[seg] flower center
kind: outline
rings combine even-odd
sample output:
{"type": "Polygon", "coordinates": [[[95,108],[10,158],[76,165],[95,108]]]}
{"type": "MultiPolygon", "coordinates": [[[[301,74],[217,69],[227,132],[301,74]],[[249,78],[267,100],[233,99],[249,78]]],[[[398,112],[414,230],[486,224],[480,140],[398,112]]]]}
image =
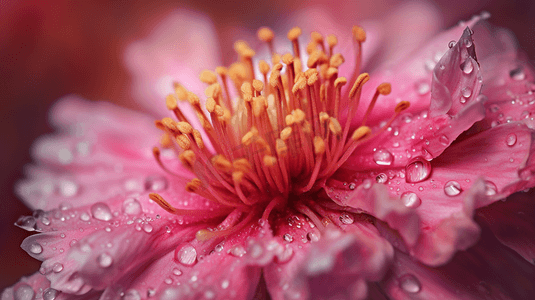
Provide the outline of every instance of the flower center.
{"type": "MultiPolygon", "coordinates": [[[[382,126],[372,129],[366,125],[366,121],[380,95],[388,95],[392,89],[390,83],[383,83],[378,86],[359,127],[350,134],[351,117],[341,121],[342,105],[347,109],[347,116],[354,116],[358,107],[362,90],[369,77],[367,73],[360,74],[362,45],[366,37],[363,29],[355,26],[352,34],[356,45],[356,61],[349,91],[342,92],[342,88],[349,81],[344,77],[338,77],[338,68],[344,61],[344,56],[333,51],[338,41],[334,35],[327,36],[325,45],[323,35],[313,31],[311,41],[306,48],[308,56],[305,71],[299,45],[300,28],[296,27],[289,31],[288,37],[293,47],[293,53],[278,54],[273,47],[274,34],[269,28],[263,28],[258,31],[258,38],[266,43],[272,57],[272,67],[262,59],[257,64],[262,78],[256,78],[254,63],[255,52],[242,40],[233,45],[240,59],[228,68],[219,67],[214,71],[203,71],[199,79],[208,86],[205,91],[206,99],[204,111],[199,97],[178,83],[174,85],[175,93],[167,96],[166,101],[167,108],[173,112],[177,120],[165,118],[156,122],[156,126],[164,132],[161,142],[161,147],[175,150],[182,164],[197,177],[186,183],[186,190],[200,195],[223,207],[207,217],[220,218],[235,212],[246,216],[230,228],[217,231],[201,230],[197,235],[197,239],[207,239],[215,236],[226,235],[242,228],[256,218],[267,220],[274,209],[292,208],[307,216],[319,226],[321,222],[312,206],[301,200],[303,195],[313,193],[321,188],[321,183],[332,175],[349,157],[355,149],[387,128],[396,117],[409,106],[409,102],[403,101],[398,104],[390,119],[382,126]],[[181,109],[178,101],[188,101],[202,127],[202,132],[192,127],[192,122],[181,109]],[[235,88],[236,100],[231,98],[230,83],[235,88]]],[[[206,216],[206,211],[175,209],[158,194],[152,193],[149,197],[167,211],[179,215],[193,215],[206,216]]],[[[160,161],[160,148],[153,148],[153,154],[164,170],[173,173],[160,161]]]]}

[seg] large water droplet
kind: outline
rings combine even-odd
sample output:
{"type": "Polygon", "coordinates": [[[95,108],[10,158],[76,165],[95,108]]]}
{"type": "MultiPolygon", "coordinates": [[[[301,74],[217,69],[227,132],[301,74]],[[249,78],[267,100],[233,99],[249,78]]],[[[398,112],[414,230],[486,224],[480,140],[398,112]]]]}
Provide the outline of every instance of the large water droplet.
{"type": "Polygon", "coordinates": [[[177,252],[176,257],[177,255],[177,260],[182,264],[186,266],[191,266],[195,264],[197,259],[197,252],[195,248],[193,246],[189,245],[185,245],[177,252]]]}
{"type": "Polygon", "coordinates": [[[21,216],[19,218],[14,225],[15,225],[25,230],[30,231],[35,231],[36,227],[36,221],[34,217],[32,216],[21,216]]]}
{"type": "Polygon", "coordinates": [[[406,274],[398,278],[400,288],[404,291],[408,293],[416,293],[420,292],[421,288],[421,284],[417,278],[414,275],[410,274],[406,274]]]}
{"type": "Polygon", "coordinates": [[[426,160],[422,157],[419,156],[414,158],[406,165],[405,170],[405,179],[407,183],[415,183],[420,182],[426,180],[430,176],[432,168],[430,162],[426,160]]]}
{"type": "Polygon", "coordinates": [[[511,133],[507,135],[506,140],[506,144],[510,147],[511,147],[515,145],[517,141],[517,137],[516,134],[512,133],[511,133]]]}
{"type": "Polygon", "coordinates": [[[162,176],[151,176],[146,179],[145,184],[145,188],[146,190],[156,192],[161,191],[167,189],[168,185],[168,182],[166,178],[162,176]]]}
{"type": "Polygon", "coordinates": [[[342,212],[342,213],[339,218],[340,218],[341,223],[348,225],[354,223],[354,219],[353,215],[350,214],[346,212],[342,212]]]}
{"type": "Polygon", "coordinates": [[[112,219],[112,214],[110,209],[108,205],[99,201],[91,206],[91,210],[92,216],[96,219],[104,221],[108,221],[112,219]]]}
{"type": "Polygon", "coordinates": [[[122,208],[123,213],[130,215],[138,215],[142,212],[142,208],[140,203],[137,199],[133,198],[126,198],[123,203],[122,208]]]}
{"type": "Polygon", "coordinates": [[[147,223],[143,225],[143,230],[147,233],[148,233],[152,232],[153,228],[153,226],[151,224],[147,223]]]}
{"type": "Polygon", "coordinates": [[[141,300],[141,297],[138,291],[134,289],[131,289],[127,290],[122,298],[124,300],[141,300]]]}
{"type": "Polygon", "coordinates": [[[47,288],[43,293],[43,300],[55,300],[57,296],[58,292],[58,291],[52,288],[47,288]]]}
{"type": "Polygon", "coordinates": [[[15,300],[32,300],[34,297],[35,293],[31,286],[30,286],[26,284],[22,284],[15,290],[14,297],[15,300]]]}
{"type": "Polygon", "coordinates": [[[462,98],[460,99],[461,103],[465,103],[468,98],[472,95],[472,90],[469,86],[462,88],[461,93],[462,98]]]}
{"type": "Polygon", "coordinates": [[[105,268],[110,267],[113,262],[113,258],[107,253],[101,253],[97,258],[97,262],[100,267],[105,268]]]}
{"type": "Polygon", "coordinates": [[[376,182],[381,184],[385,184],[388,180],[388,176],[384,173],[381,173],[376,176],[376,182]]]}
{"type": "Polygon", "coordinates": [[[55,273],[58,273],[62,271],[64,267],[63,266],[61,263],[56,263],[52,266],[54,267],[52,268],[55,273]]]}
{"type": "Polygon", "coordinates": [[[491,181],[485,180],[485,194],[488,196],[492,196],[497,194],[497,188],[495,184],[491,181]]]}
{"type": "Polygon", "coordinates": [[[381,165],[391,165],[393,161],[393,155],[387,150],[382,149],[378,150],[374,153],[373,158],[376,164],[381,165]]]}
{"type": "Polygon", "coordinates": [[[509,73],[510,77],[514,80],[521,81],[519,80],[523,80],[526,78],[525,74],[523,70],[523,68],[519,67],[519,68],[512,70],[509,73]]]}
{"type": "Polygon", "coordinates": [[[409,208],[416,208],[420,206],[422,202],[421,201],[421,200],[415,193],[411,192],[404,192],[400,197],[401,200],[404,205],[409,208]]]}
{"type": "Polygon", "coordinates": [[[453,181],[448,181],[444,186],[444,191],[446,195],[451,197],[459,195],[461,193],[462,189],[460,185],[457,181],[455,181],[451,180],[453,181]]]}
{"type": "Polygon", "coordinates": [[[29,250],[30,250],[31,253],[36,254],[41,254],[43,251],[43,249],[41,245],[37,243],[35,243],[31,245],[29,250]]]}
{"type": "Polygon", "coordinates": [[[234,256],[237,257],[243,257],[241,256],[245,255],[246,251],[243,246],[242,246],[239,245],[232,248],[229,253],[234,256]]]}
{"type": "Polygon", "coordinates": [[[467,58],[460,66],[461,70],[466,74],[470,74],[473,71],[474,67],[472,62],[470,58],[467,58]]]}

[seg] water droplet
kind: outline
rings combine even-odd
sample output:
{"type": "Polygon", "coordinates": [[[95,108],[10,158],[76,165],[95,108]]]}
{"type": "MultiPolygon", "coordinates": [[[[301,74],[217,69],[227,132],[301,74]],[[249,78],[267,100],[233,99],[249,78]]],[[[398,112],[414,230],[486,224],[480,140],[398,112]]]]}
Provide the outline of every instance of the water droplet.
{"type": "Polygon", "coordinates": [[[126,291],[122,298],[124,300],[141,300],[141,297],[138,291],[134,289],[130,289],[126,291]]]}
{"type": "Polygon", "coordinates": [[[447,196],[451,196],[451,197],[459,195],[461,193],[462,189],[460,185],[457,181],[455,181],[451,180],[453,181],[448,181],[444,186],[444,191],[447,196]]]}
{"type": "Polygon", "coordinates": [[[423,81],[416,84],[416,90],[419,95],[423,95],[427,94],[430,90],[430,86],[427,82],[423,81]]]}
{"type": "Polygon", "coordinates": [[[173,270],[173,274],[177,276],[178,276],[182,275],[182,271],[177,268],[174,268],[173,270]]]}
{"type": "Polygon", "coordinates": [[[147,295],[149,298],[154,296],[156,294],[156,290],[152,288],[149,288],[147,291],[147,295]]]}
{"type": "Polygon", "coordinates": [[[495,184],[491,181],[485,180],[485,194],[488,196],[492,196],[497,194],[497,188],[495,184]]]}
{"type": "Polygon", "coordinates": [[[80,216],[80,219],[83,221],[89,221],[91,217],[90,216],[87,212],[83,212],[80,216]]]}
{"type": "Polygon", "coordinates": [[[64,267],[63,266],[61,263],[56,263],[52,266],[54,267],[52,268],[55,273],[58,273],[62,271],[64,267]]]}
{"type": "Polygon", "coordinates": [[[411,192],[404,192],[400,197],[401,200],[404,205],[409,208],[416,208],[420,206],[421,204],[421,200],[415,193],[411,192]]]}
{"type": "Polygon", "coordinates": [[[26,284],[21,284],[16,290],[14,294],[14,299],[17,300],[32,300],[34,297],[35,293],[31,286],[30,286],[26,284]]]}
{"type": "Polygon", "coordinates": [[[246,252],[243,246],[242,246],[239,245],[232,248],[229,253],[234,256],[237,257],[242,257],[246,252]]]}
{"type": "Polygon", "coordinates": [[[223,280],[221,284],[222,289],[226,289],[228,288],[230,283],[229,284],[229,280],[223,280]]]}
{"type": "Polygon", "coordinates": [[[283,238],[285,241],[289,243],[293,241],[293,236],[288,233],[284,234],[283,238]]]}
{"type": "Polygon", "coordinates": [[[62,196],[67,197],[71,197],[77,194],[79,188],[77,184],[69,180],[64,180],[59,183],[59,189],[62,196]]]}
{"type": "Polygon", "coordinates": [[[426,160],[422,157],[418,156],[411,159],[405,168],[405,179],[407,183],[414,183],[421,182],[425,180],[430,176],[431,172],[431,166],[430,162],[426,160]]]}
{"type": "Polygon", "coordinates": [[[439,141],[442,145],[447,146],[449,144],[449,140],[448,137],[445,136],[445,135],[441,135],[443,136],[439,137],[439,141]]]}
{"type": "Polygon", "coordinates": [[[168,185],[168,182],[166,178],[162,176],[151,176],[146,179],[145,184],[145,188],[146,190],[156,192],[161,191],[167,189],[168,185]]]}
{"type": "Polygon", "coordinates": [[[186,266],[191,266],[195,264],[197,259],[197,252],[195,248],[193,246],[189,245],[185,245],[177,252],[176,256],[178,261],[182,264],[186,266]]]}
{"type": "Polygon", "coordinates": [[[451,49],[452,48],[456,45],[456,41],[453,40],[448,43],[448,47],[451,49]]]}
{"type": "Polygon", "coordinates": [[[382,184],[386,183],[388,181],[388,177],[385,173],[381,173],[376,176],[376,182],[382,184]]]}
{"type": "Polygon", "coordinates": [[[393,161],[393,156],[388,150],[380,149],[381,150],[377,150],[373,155],[373,158],[376,164],[381,165],[391,165],[393,161]]]}
{"type": "Polygon", "coordinates": [[[410,274],[406,274],[398,278],[400,288],[404,291],[408,293],[416,293],[420,292],[421,288],[421,284],[417,278],[414,275],[410,274]]]}
{"type": "Polygon", "coordinates": [[[344,212],[339,216],[340,220],[342,223],[347,225],[355,223],[354,222],[354,217],[350,214],[346,212],[344,212]]]}
{"type": "Polygon", "coordinates": [[[294,253],[293,249],[290,247],[285,247],[283,251],[277,254],[276,258],[278,263],[284,263],[289,261],[292,257],[294,253]]]}
{"type": "Polygon", "coordinates": [[[91,206],[91,210],[92,216],[96,219],[104,221],[108,221],[112,219],[112,214],[110,209],[108,205],[99,201],[91,206]]]}
{"type": "Polygon", "coordinates": [[[43,293],[43,300],[55,300],[57,296],[58,292],[58,291],[52,288],[47,288],[43,293]]]}
{"type": "Polygon", "coordinates": [[[473,71],[474,67],[472,62],[470,58],[467,58],[460,66],[461,69],[465,74],[469,74],[473,71]]]}
{"type": "Polygon", "coordinates": [[[465,87],[461,90],[461,94],[463,98],[469,98],[472,94],[472,90],[469,86],[465,87]]]}
{"type": "Polygon", "coordinates": [[[97,262],[100,267],[105,268],[110,267],[113,262],[113,258],[107,253],[101,253],[97,258],[97,262]]]}
{"type": "Polygon", "coordinates": [[[152,232],[153,228],[153,226],[151,224],[147,223],[143,225],[143,230],[147,233],[148,233],[152,232]]]}
{"type": "Polygon", "coordinates": [[[473,44],[471,40],[469,39],[465,39],[464,42],[464,46],[467,48],[471,47],[473,44]]]}
{"type": "Polygon", "coordinates": [[[142,208],[140,203],[137,199],[133,198],[128,198],[123,201],[122,209],[123,213],[130,215],[138,215],[142,212],[142,208]]]}
{"type": "Polygon", "coordinates": [[[307,240],[311,242],[317,242],[319,240],[319,236],[313,232],[309,232],[308,234],[307,232],[307,240]]]}
{"type": "Polygon", "coordinates": [[[36,227],[36,221],[34,217],[32,216],[22,216],[18,218],[18,219],[14,225],[15,225],[25,230],[30,231],[35,231],[36,227]]]}
{"type": "Polygon", "coordinates": [[[41,245],[37,243],[35,243],[31,245],[29,250],[30,250],[31,253],[36,254],[41,254],[43,251],[43,249],[41,245]]]}
{"type": "Polygon", "coordinates": [[[350,190],[354,190],[356,188],[356,184],[354,183],[350,183],[348,187],[350,190]]]}
{"type": "Polygon", "coordinates": [[[511,133],[507,135],[506,140],[506,144],[510,147],[511,147],[515,145],[517,141],[517,137],[516,134],[512,133],[511,133]]]}
{"type": "Polygon", "coordinates": [[[522,67],[520,67],[510,71],[509,73],[510,77],[514,80],[521,81],[519,80],[524,80],[526,77],[522,67]]]}

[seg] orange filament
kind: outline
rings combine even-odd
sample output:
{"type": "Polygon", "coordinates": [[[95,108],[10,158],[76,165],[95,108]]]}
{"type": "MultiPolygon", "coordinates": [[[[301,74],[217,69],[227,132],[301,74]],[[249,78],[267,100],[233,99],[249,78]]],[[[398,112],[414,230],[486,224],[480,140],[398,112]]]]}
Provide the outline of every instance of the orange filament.
{"type": "MultiPolygon", "coordinates": [[[[221,217],[233,210],[241,216],[237,224],[223,230],[202,230],[197,233],[197,239],[202,240],[226,236],[243,228],[257,218],[268,219],[272,211],[290,206],[311,219],[316,225],[323,227],[322,222],[307,204],[303,204],[301,195],[318,191],[321,187],[321,183],[329,177],[348,159],[355,149],[384,131],[400,113],[409,107],[409,102],[399,102],[386,124],[379,127],[365,126],[379,96],[391,93],[391,84],[381,83],[366,108],[359,108],[360,98],[365,84],[371,77],[366,73],[359,74],[362,51],[362,44],[366,39],[366,32],[356,25],[353,29],[353,39],[357,45],[357,61],[351,81],[339,76],[339,67],[346,61],[340,53],[333,53],[339,39],[333,35],[323,36],[317,32],[311,33],[310,52],[304,71],[299,51],[299,38],[303,31],[298,27],[292,28],[287,35],[293,46],[293,53],[277,54],[273,46],[274,32],[265,26],[257,32],[258,38],[268,46],[272,55],[272,67],[264,59],[255,63],[263,78],[255,78],[253,64],[255,53],[247,43],[240,41],[233,44],[240,60],[228,68],[218,67],[215,71],[205,70],[200,75],[200,80],[207,85],[204,101],[178,83],[174,84],[175,92],[165,98],[167,108],[174,113],[176,119],[165,118],[156,122],[156,126],[164,132],[161,142],[162,147],[175,150],[181,163],[197,177],[186,184],[186,190],[200,195],[225,208],[216,210],[208,216],[221,217]],[[360,126],[350,134],[351,118],[341,123],[342,110],[347,110],[347,115],[354,116],[358,109],[366,109],[360,126]],[[196,130],[180,109],[186,99],[203,127],[196,130]],[[238,101],[231,100],[229,86],[235,88],[238,101]],[[200,130],[202,130],[212,147],[206,146],[200,130]],[[341,90],[348,82],[352,85],[348,92],[341,90]],[[202,102],[206,110],[201,109],[202,102]]],[[[167,211],[179,215],[199,215],[199,211],[174,208],[158,194],[150,194],[151,199],[167,211]]],[[[159,148],[154,148],[153,153],[158,163],[168,172],[172,173],[161,161],[159,148]]]]}

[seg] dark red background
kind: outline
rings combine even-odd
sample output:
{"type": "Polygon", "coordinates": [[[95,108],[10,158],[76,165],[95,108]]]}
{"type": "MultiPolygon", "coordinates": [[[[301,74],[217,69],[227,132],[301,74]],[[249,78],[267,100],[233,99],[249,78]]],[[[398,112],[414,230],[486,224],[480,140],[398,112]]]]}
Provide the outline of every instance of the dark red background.
{"type": "MultiPolygon", "coordinates": [[[[0,213],[0,290],[16,282],[19,277],[36,271],[40,263],[27,255],[19,246],[23,239],[30,234],[12,225],[19,216],[32,213],[13,194],[13,184],[23,176],[22,172],[23,166],[31,161],[29,153],[30,145],[38,136],[51,131],[47,123],[47,112],[53,102],[61,96],[72,93],[76,93],[88,99],[109,101],[132,107],[128,94],[129,77],[122,63],[122,53],[129,42],[144,37],[150,28],[170,10],[187,7],[206,13],[216,24],[223,49],[232,49],[232,40],[222,39],[235,25],[255,29],[263,25],[271,25],[286,14],[302,6],[300,2],[286,1],[259,3],[253,1],[219,2],[215,4],[208,0],[175,2],[169,1],[4,1],[0,2],[0,166],[0,189],[2,193],[0,213]]],[[[457,1],[440,0],[436,5],[443,12],[446,26],[451,26],[461,19],[467,19],[473,14],[486,10],[492,13],[492,23],[514,30],[521,47],[531,58],[535,58],[535,6],[531,0],[519,1],[482,1],[478,3],[454,5],[457,1]]],[[[325,8],[343,18],[361,19],[377,17],[396,3],[392,0],[383,0],[368,4],[352,11],[336,12],[337,4],[330,4],[325,8]]],[[[316,4],[322,1],[311,1],[316,4]]]]}

